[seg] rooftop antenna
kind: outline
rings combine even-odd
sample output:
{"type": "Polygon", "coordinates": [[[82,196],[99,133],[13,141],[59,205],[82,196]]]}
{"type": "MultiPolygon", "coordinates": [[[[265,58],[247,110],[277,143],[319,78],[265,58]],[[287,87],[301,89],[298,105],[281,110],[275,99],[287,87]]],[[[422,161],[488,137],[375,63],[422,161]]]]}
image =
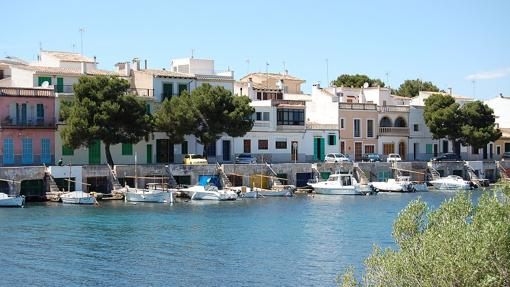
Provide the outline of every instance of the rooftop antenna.
{"type": "Polygon", "coordinates": [[[82,56],[83,54],[83,34],[85,31],[85,27],[84,29],[83,27],[79,29],[80,35],[80,39],[81,51],[82,56]]]}
{"type": "Polygon", "coordinates": [[[286,70],[286,62],[284,61],[282,62],[283,66],[284,74],[286,70]]]}
{"type": "Polygon", "coordinates": [[[386,83],[388,86],[389,88],[389,72],[387,72],[385,73],[386,79],[386,83]]]}
{"type": "Polygon", "coordinates": [[[194,58],[194,48],[192,48],[191,51],[191,58],[194,58]]]}
{"type": "Polygon", "coordinates": [[[266,62],[266,89],[268,89],[268,83],[269,77],[268,70],[269,64],[270,63],[266,62]]]}

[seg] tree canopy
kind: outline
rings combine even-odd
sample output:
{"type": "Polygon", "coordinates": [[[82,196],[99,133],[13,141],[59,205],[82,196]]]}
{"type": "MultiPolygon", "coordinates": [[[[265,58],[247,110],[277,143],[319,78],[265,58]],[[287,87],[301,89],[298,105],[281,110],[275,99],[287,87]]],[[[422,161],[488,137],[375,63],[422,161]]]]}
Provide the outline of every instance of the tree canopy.
{"type": "Polygon", "coordinates": [[[208,84],[204,84],[193,90],[191,94],[185,91],[178,97],[173,97],[170,101],[165,100],[161,109],[156,113],[155,118],[156,127],[159,131],[166,132],[172,142],[178,143],[183,140],[184,135],[193,134],[204,147],[204,156],[206,155],[208,146],[216,142],[224,133],[233,137],[239,137],[245,135],[253,126],[252,114],[256,111],[249,105],[250,101],[248,97],[242,96],[235,96],[228,90],[222,87],[214,87],[208,84]]]}
{"type": "Polygon", "coordinates": [[[82,146],[89,146],[94,140],[101,140],[105,146],[105,152],[108,164],[112,166],[114,165],[109,146],[121,143],[129,143],[133,144],[139,141],[151,131],[151,118],[146,112],[146,103],[136,96],[127,92],[130,86],[129,81],[116,77],[103,75],[91,77],[81,77],[74,87],[75,97],[69,105],[63,105],[61,115],[66,124],[62,130],[61,135],[64,145],[71,148],[78,148],[82,146]]]}
{"type": "Polygon", "coordinates": [[[397,95],[405,97],[414,97],[418,95],[420,91],[424,91],[439,92],[439,89],[434,84],[429,81],[423,81],[419,79],[415,79],[417,80],[405,80],[399,87],[395,92],[397,95]]]}
{"type": "Polygon", "coordinates": [[[347,87],[351,87],[359,88],[363,87],[364,83],[368,83],[370,87],[375,87],[377,86],[384,87],[385,83],[379,79],[374,79],[370,78],[366,75],[362,74],[357,74],[353,75],[347,74],[343,74],[339,76],[338,76],[336,80],[332,81],[332,84],[339,87],[342,86],[347,87]]]}
{"type": "Polygon", "coordinates": [[[460,145],[470,145],[476,148],[481,148],[490,142],[498,139],[501,135],[500,130],[496,128],[495,117],[492,109],[480,101],[470,102],[465,104],[461,107],[450,95],[434,94],[425,100],[424,119],[427,126],[432,134],[434,139],[447,138],[453,142],[453,149],[456,154],[460,155],[460,145]]]}
{"type": "Polygon", "coordinates": [[[358,281],[351,267],[340,279],[343,286],[510,286],[510,219],[510,188],[507,183],[503,188],[503,194],[498,196],[489,192],[484,193],[475,205],[469,194],[461,193],[455,197],[446,201],[437,210],[432,210],[420,199],[413,201],[400,213],[393,226],[393,236],[397,245],[397,249],[374,247],[373,253],[365,260],[366,270],[362,277],[362,281],[358,281]]]}

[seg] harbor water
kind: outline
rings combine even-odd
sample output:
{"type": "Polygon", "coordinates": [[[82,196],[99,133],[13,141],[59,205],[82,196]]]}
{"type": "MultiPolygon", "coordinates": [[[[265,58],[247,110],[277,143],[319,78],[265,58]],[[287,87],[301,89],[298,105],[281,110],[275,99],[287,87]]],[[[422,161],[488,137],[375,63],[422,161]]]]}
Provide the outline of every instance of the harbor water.
{"type": "MultiPolygon", "coordinates": [[[[392,224],[399,211],[412,200],[421,197],[433,207],[438,207],[442,201],[453,196],[453,192],[426,192],[402,194],[380,194],[373,196],[296,196],[292,198],[270,198],[242,200],[230,202],[179,202],[172,204],[126,203],[122,201],[101,202],[101,207],[64,205],[57,203],[31,203],[26,208],[12,209],[0,209],[1,275],[1,286],[267,286],[336,286],[335,278],[350,265],[362,270],[363,259],[371,253],[373,244],[385,247],[395,247],[391,236],[392,224]]],[[[474,191],[474,197],[478,197],[479,191],[474,191]]]]}

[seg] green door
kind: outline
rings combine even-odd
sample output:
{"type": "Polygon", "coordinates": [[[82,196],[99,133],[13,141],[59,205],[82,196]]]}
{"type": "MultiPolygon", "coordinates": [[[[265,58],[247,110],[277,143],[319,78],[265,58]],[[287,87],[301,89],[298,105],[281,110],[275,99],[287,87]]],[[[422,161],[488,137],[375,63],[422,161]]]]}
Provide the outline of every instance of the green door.
{"type": "Polygon", "coordinates": [[[100,164],[101,162],[100,142],[99,140],[94,140],[88,148],[89,150],[89,164],[100,164]]]}
{"type": "Polygon", "coordinates": [[[146,154],[147,160],[147,164],[152,164],[152,144],[147,144],[146,154]]]}
{"type": "Polygon", "coordinates": [[[57,81],[56,92],[61,93],[65,92],[64,91],[64,83],[63,78],[59,77],[58,76],[57,81]]]}
{"type": "Polygon", "coordinates": [[[316,137],[315,139],[314,137],[314,152],[313,159],[316,160],[320,160],[320,161],[324,160],[325,156],[325,151],[324,153],[325,147],[325,142],[324,138],[320,137],[316,137]]]}
{"type": "Polygon", "coordinates": [[[50,85],[52,84],[51,77],[39,77],[38,80],[38,86],[41,86],[45,81],[48,82],[49,86],[50,85]]]}

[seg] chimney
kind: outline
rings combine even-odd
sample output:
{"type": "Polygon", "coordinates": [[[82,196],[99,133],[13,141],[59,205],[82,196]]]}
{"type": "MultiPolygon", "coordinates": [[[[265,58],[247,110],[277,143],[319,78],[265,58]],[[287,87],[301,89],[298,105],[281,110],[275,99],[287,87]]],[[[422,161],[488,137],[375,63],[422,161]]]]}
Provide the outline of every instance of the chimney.
{"type": "Polygon", "coordinates": [[[288,71],[289,70],[285,69],[284,74],[286,76],[288,76],[288,71]]]}
{"type": "Polygon", "coordinates": [[[85,62],[81,62],[81,74],[87,74],[87,64],[85,62]]]}
{"type": "Polygon", "coordinates": [[[97,59],[95,55],[93,58],[94,62],[95,65],[97,63],[97,59]]]}
{"type": "Polygon", "coordinates": [[[133,58],[132,62],[133,64],[133,70],[138,71],[140,70],[140,62],[139,58],[133,58]]]}
{"type": "Polygon", "coordinates": [[[503,98],[503,93],[498,94],[500,95],[500,98],[503,98]]]}
{"type": "Polygon", "coordinates": [[[452,94],[452,88],[450,87],[448,88],[449,92],[450,97],[452,94]]]}
{"type": "Polygon", "coordinates": [[[147,59],[145,59],[144,62],[144,69],[147,70],[147,59]]]}

